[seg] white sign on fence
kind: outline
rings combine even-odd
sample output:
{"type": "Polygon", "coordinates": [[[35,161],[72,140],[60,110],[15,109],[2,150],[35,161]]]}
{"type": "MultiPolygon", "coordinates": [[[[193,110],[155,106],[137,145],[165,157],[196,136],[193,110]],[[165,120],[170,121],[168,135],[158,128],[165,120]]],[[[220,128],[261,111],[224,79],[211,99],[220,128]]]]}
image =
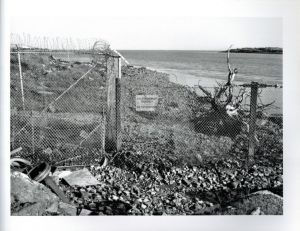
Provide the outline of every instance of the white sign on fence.
{"type": "Polygon", "coordinates": [[[146,111],[151,112],[155,111],[158,103],[158,95],[136,95],[136,111],[146,111]]]}

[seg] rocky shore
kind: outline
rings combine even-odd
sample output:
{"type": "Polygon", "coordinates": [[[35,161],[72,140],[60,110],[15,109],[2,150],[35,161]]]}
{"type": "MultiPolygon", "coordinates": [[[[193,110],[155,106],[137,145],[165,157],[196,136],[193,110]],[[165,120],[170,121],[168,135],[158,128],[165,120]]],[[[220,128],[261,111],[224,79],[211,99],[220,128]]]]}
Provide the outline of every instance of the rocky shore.
{"type": "MultiPolygon", "coordinates": [[[[230,52],[235,53],[251,53],[268,54],[281,54],[283,53],[283,49],[278,47],[258,47],[256,48],[241,48],[231,49],[230,52]]],[[[228,52],[226,51],[221,51],[224,52],[228,52]]]]}

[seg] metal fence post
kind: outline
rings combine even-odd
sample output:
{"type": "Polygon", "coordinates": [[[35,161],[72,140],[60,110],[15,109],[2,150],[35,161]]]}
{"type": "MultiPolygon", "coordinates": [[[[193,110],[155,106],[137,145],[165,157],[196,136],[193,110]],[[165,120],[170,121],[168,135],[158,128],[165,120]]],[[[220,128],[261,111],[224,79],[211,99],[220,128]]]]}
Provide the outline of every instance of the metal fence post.
{"type": "Polygon", "coordinates": [[[18,56],[18,61],[19,69],[20,85],[21,89],[22,101],[23,111],[25,111],[25,101],[24,94],[23,83],[22,70],[21,63],[21,59],[19,49],[18,50],[17,54],[18,56]]]}
{"type": "Polygon", "coordinates": [[[252,163],[254,159],[255,145],[255,140],[256,122],[256,111],[257,103],[258,85],[260,85],[256,82],[251,82],[251,91],[250,110],[250,117],[249,136],[249,149],[247,165],[251,164],[252,163]]]}

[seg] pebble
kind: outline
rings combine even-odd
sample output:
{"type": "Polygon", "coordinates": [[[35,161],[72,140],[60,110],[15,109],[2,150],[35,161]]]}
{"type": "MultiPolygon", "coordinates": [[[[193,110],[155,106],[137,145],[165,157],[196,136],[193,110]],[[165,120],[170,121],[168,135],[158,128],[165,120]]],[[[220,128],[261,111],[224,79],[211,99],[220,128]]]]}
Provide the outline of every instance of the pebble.
{"type": "MultiPolygon", "coordinates": [[[[216,205],[210,202],[205,201],[205,197],[193,202],[192,197],[185,194],[192,190],[205,190],[209,191],[214,190],[224,190],[228,195],[228,189],[227,184],[234,182],[240,177],[244,180],[235,188],[247,187],[250,188],[270,185],[282,185],[281,175],[275,174],[272,168],[266,171],[259,169],[255,171],[258,176],[246,172],[238,169],[234,174],[227,174],[226,171],[220,171],[221,181],[217,178],[215,172],[210,169],[194,168],[172,168],[169,172],[164,170],[165,183],[160,180],[155,180],[151,174],[144,173],[137,178],[134,172],[128,172],[125,170],[121,170],[111,166],[107,166],[103,177],[100,173],[94,172],[103,178],[108,179],[107,184],[102,184],[95,186],[91,186],[84,188],[72,188],[68,187],[64,190],[68,192],[67,196],[74,199],[74,203],[79,205],[84,204],[91,210],[101,212],[106,215],[119,214],[113,205],[101,207],[96,205],[110,201],[114,203],[121,202],[123,203],[128,202],[133,208],[124,213],[140,215],[151,214],[155,215],[170,214],[180,215],[182,214],[191,215],[197,213],[202,214],[205,209],[211,209],[206,211],[211,213],[216,205]],[[263,177],[258,177],[261,172],[271,172],[270,176],[267,180],[263,177]],[[194,210],[191,209],[194,203],[194,210]],[[170,186],[170,182],[175,183],[170,186]],[[253,181],[248,181],[253,178],[253,181]]],[[[126,211],[126,206],[121,204],[119,206],[126,211]]],[[[151,170],[155,176],[158,172],[151,170]]],[[[232,162],[229,166],[233,166],[232,162]]]]}
{"type": "Polygon", "coordinates": [[[119,200],[119,197],[114,195],[112,196],[112,200],[119,200]]]}

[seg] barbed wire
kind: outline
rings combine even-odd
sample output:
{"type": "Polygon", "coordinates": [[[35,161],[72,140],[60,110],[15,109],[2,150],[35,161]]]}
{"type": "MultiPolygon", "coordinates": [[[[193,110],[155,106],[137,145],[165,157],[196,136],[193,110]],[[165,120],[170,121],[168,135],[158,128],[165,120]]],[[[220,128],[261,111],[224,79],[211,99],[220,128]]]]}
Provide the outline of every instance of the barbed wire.
{"type": "Polygon", "coordinates": [[[70,37],[66,38],[67,37],[50,37],[42,36],[44,37],[34,36],[25,33],[21,34],[11,33],[10,38],[12,48],[15,46],[25,49],[35,49],[58,50],[91,50],[95,49],[100,50],[98,49],[104,50],[109,48],[110,44],[106,40],[99,38],[90,38],[78,39],[80,38],[75,39],[70,37]]]}

